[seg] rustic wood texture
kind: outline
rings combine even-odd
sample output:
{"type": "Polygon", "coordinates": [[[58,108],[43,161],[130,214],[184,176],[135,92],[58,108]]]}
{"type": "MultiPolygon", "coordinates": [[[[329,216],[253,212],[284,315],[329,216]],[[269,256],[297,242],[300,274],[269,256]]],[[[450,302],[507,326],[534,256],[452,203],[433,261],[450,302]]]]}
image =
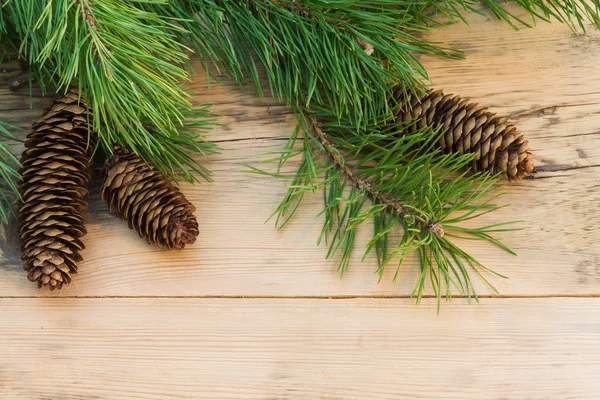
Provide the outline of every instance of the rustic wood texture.
{"type": "Polygon", "coordinates": [[[461,299],[437,316],[435,301],[430,298],[417,308],[407,299],[144,299],[37,299],[0,299],[3,317],[0,321],[0,346],[3,350],[0,372],[0,397],[4,400],[39,399],[239,399],[405,399],[473,400],[490,399],[530,400],[557,399],[597,400],[600,396],[600,383],[596,373],[600,367],[600,321],[590,318],[600,308],[600,299],[486,299],[478,306],[466,305],[461,299]]]}
{"type": "MultiPolygon", "coordinates": [[[[441,315],[436,317],[435,300],[427,299],[420,307],[408,298],[416,279],[414,260],[409,259],[396,286],[390,284],[394,271],[390,268],[378,285],[373,258],[361,264],[358,250],[343,280],[335,271],[337,260],[325,260],[326,248],[315,246],[320,226],[321,197],[308,198],[291,224],[279,233],[266,220],[285,192],[285,182],[244,173],[245,165],[260,162],[260,152],[282,148],[294,126],[294,116],[276,99],[257,99],[250,89],[241,89],[228,79],[208,90],[202,74],[193,83],[199,101],[213,102],[223,124],[208,135],[220,145],[224,151],[203,161],[214,173],[215,184],[182,185],[183,193],[196,205],[201,234],[197,243],[175,254],[150,247],[121,221],[109,213],[99,198],[99,182],[92,188],[83,262],[71,285],[58,292],[40,291],[27,280],[18,254],[15,231],[6,227],[0,249],[0,399],[272,399],[595,399],[600,398],[600,322],[600,254],[598,225],[600,212],[600,89],[600,33],[593,29],[579,37],[560,24],[543,24],[514,33],[506,24],[472,15],[469,26],[458,24],[434,32],[428,37],[466,51],[466,61],[422,57],[435,86],[473,100],[509,117],[530,140],[538,172],[533,179],[506,186],[504,202],[513,206],[484,217],[479,223],[522,218],[524,230],[505,235],[505,242],[520,254],[514,258],[484,243],[463,243],[479,260],[511,279],[490,278],[502,294],[497,295],[477,281],[478,293],[489,296],[478,305],[468,305],[466,298],[442,305],[441,315]]],[[[51,102],[35,88],[30,101],[27,89],[10,93],[5,82],[19,73],[16,63],[0,65],[0,119],[27,129],[51,102]]],[[[359,231],[359,243],[365,243],[369,229],[359,231]]]]}

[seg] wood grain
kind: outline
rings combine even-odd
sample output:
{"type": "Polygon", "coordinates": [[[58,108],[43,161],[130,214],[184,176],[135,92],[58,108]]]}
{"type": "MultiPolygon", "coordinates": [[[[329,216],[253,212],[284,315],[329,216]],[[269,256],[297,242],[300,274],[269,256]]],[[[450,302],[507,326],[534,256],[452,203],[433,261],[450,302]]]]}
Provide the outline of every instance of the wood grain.
{"type": "MultiPolygon", "coordinates": [[[[503,295],[600,295],[600,250],[596,244],[599,239],[600,187],[597,176],[600,165],[600,75],[596,73],[600,60],[600,33],[593,30],[586,36],[574,36],[565,26],[542,24],[535,29],[515,32],[503,24],[474,16],[469,27],[456,24],[431,35],[467,52],[467,61],[423,57],[434,84],[450,92],[455,92],[510,116],[531,141],[539,172],[533,180],[507,186],[504,201],[513,206],[482,219],[480,224],[504,220],[524,220],[523,231],[504,235],[505,241],[520,254],[514,258],[486,244],[470,242],[463,245],[486,265],[510,277],[510,280],[492,279],[503,295]]],[[[259,152],[280,149],[294,127],[294,119],[287,108],[274,99],[258,100],[250,89],[241,89],[229,79],[207,91],[205,78],[199,75],[192,86],[199,93],[196,100],[213,102],[223,124],[208,136],[223,147],[223,153],[203,160],[214,173],[215,184],[183,185],[185,193],[198,207],[198,217],[201,222],[201,238],[195,245],[181,253],[167,253],[148,246],[120,221],[112,217],[98,199],[97,187],[91,189],[86,258],[71,286],[51,296],[157,295],[162,296],[254,296],[409,295],[415,282],[415,263],[408,259],[402,279],[395,288],[390,283],[394,271],[390,268],[378,286],[373,258],[360,264],[361,248],[370,232],[368,227],[360,231],[359,244],[348,274],[341,281],[335,271],[337,260],[325,260],[326,248],[316,248],[320,219],[314,220],[321,208],[320,196],[307,199],[292,224],[280,233],[264,223],[285,192],[285,182],[244,173],[245,163],[256,164],[264,157],[259,152]]],[[[14,240],[14,232],[8,232],[0,263],[0,282],[4,296],[48,296],[26,281],[14,240]]],[[[51,100],[35,94],[29,110],[26,90],[14,94],[5,89],[0,90],[0,117],[26,128],[51,100]]],[[[478,281],[480,294],[494,293],[478,281]]],[[[287,168],[292,172],[295,165],[292,161],[287,168]]],[[[13,69],[5,77],[18,73],[13,69]]]]}
{"type": "Polygon", "coordinates": [[[418,308],[406,300],[360,299],[354,300],[240,299],[54,299],[1,299],[0,306],[3,316],[0,320],[0,396],[3,400],[178,399],[343,399],[538,400],[597,400],[600,396],[600,383],[596,373],[600,367],[600,299],[487,299],[477,306],[470,306],[461,301],[446,307],[435,317],[435,301],[427,301],[418,308]]]}
{"type": "MultiPolygon", "coordinates": [[[[336,260],[325,260],[325,249],[316,247],[320,221],[313,221],[320,207],[320,197],[309,198],[294,222],[284,231],[276,232],[270,224],[262,224],[283,194],[284,189],[280,182],[239,172],[257,150],[280,147],[279,143],[272,146],[268,140],[223,143],[226,153],[239,155],[232,159],[210,162],[217,183],[183,187],[190,200],[199,206],[197,214],[201,224],[201,241],[180,253],[169,253],[150,247],[124,224],[109,214],[102,203],[95,201],[91,204],[84,262],[72,285],[57,293],[40,292],[24,278],[16,249],[5,255],[12,257],[0,268],[0,282],[5,296],[53,296],[154,295],[165,296],[232,295],[255,296],[408,295],[416,278],[416,266],[411,262],[405,265],[403,277],[395,288],[390,283],[393,269],[388,270],[382,282],[378,286],[372,259],[360,265],[360,252],[356,253],[351,269],[341,281],[335,271],[336,260]]],[[[562,170],[561,175],[548,179],[537,179],[518,186],[509,187],[512,207],[486,217],[481,224],[504,219],[525,219],[526,230],[513,233],[505,241],[519,252],[519,257],[512,257],[490,246],[472,242],[464,243],[465,247],[488,265],[509,276],[509,281],[494,277],[493,281],[504,295],[551,295],[600,294],[599,255],[595,243],[598,239],[597,228],[590,220],[600,205],[592,199],[598,193],[595,170],[562,170]]],[[[370,231],[362,229],[358,241],[364,244],[370,231]]],[[[483,285],[479,285],[481,294],[490,293],[483,285]]],[[[97,196],[97,190],[92,190],[92,197],[97,196]]]]}
{"type": "MultiPolygon", "coordinates": [[[[520,254],[516,259],[484,244],[466,242],[465,247],[487,265],[512,278],[508,280],[494,279],[494,284],[506,295],[600,295],[600,251],[595,244],[600,238],[597,227],[599,209],[600,187],[596,178],[600,160],[600,76],[595,71],[600,59],[600,33],[593,30],[586,36],[574,36],[565,26],[542,24],[535,29],[515,32],[504,24],[473,16],[469,27],[457,24],[433,33],[430,37],[466,51],[467,61],[423,57],[435,85],[463,95],[510,116],[531,141],[539,171],[534,180],[507,186],[504,201],[513,206],[487,217],[479,223],[522,218],[525,230],[505,235],[505,241],[520,254]]],[[[259,152],[280,149],[293,128],[293,115],[275,99],[258,100],[249,89],[240,89],[230,79],[207,90],[204,76],[198,76],[192,87],[198,93],[197,100],[214,102],[223,124],[208,137],[223,146],[223,154],[203,160],[215,173],[215,183],[183,187],[189,198],[198,205],[202,236],[197,244],[181,253],[166,253],[149,247],[122,223],[110,216],[97,198],[97,188],[92,190],[85,261],[72,286],[52,296],[150,295],[209,296],[215,295],[256,296],[408,295],[415,281],[415,263],[408,260],[403,278],[395,288],[389,283],[394,271],[390,268],[380,285],[376,284],[373,259],[360,263],[360,245],[369,235],[368,228],[360,231],[358,251],[344,280],[339,280],[335,272],[336,260],[325,260],[326,249],[315,246],[320,221],[314,219],[321,207],[319,196],[308,199],[292,224],[282,232],[275,232],[271,224],[263,225],[285,191],[284,183],[242,172],[246,163],[256,164],[261,158],[259,152]]],[[[25,280],[14,241],[14,232],[8,231],[0,265],[0,282],[6,296],[46,296],[25,280]]],[[[30,110],[26,89],[15,94],[3,88],[0,92],[0,117],[26,128],[52,100],[35,91],[30,110]]],[[[0,85],[18,70],[13,66],[0,78],[0,85]]],[[[493,293],[479,282],[479,293],[493,293]]],[[[295,165],[292,161],[288,167],[291,172],[295,165]]]]}
{"type": "MultiPolygon", "coordinates": [[[[429,34],[429,38],[466,51],[467,61],[422,57],[435,86],[467,97],[509,117],[530,140],[538,171],[534,179],[506,186],[504,201],[513,206],[484,217],[479,223],[522,218],[524,230],[505,235],[505,242],[520,254],[516,258],[476,242],[460,243],[485,264],[509,276],[510,280],[492,279],[503,295],[482,299],[480,304],[469,305],[467,299],[456,299],[437,315],[435,299],[425,299],[419,307],[407,298],[415,281],[416,264],[409,258],[397,287],[389,284],[394,271],[388,270],[378,285],[372,258],[361,264],[358,250],[343,280],[335,272],[336,260],[325,260],[326,249],[316,247],[319,227],[320,196],[308,198],[291,225],[279,233],[265,222],[285,192],[285,182],[244,173],[245,164],[258,164],[261,152],[281,149],[295,125],[289,110],[274,98],[257,99],[250,89],[241,89],[228,78],[208,91],[203,74],[192,83],[198,101],[211,101],[223,124],[208,135],[224,149],[222,153],[202,160],[214,173],[215,184],[183,185],[183,192],[197,205],[202,237],[195,245],[177,254],[152,248],[110,214],[98,198],[98,180],[91,190],[84,261],[72,284],[58,293],[42,292],[26,280],[18,254],[15,229],[4,227],[0,251],[0,400],[73,400],[256,399],[279,400],[309,399],[570,400],[600,399],[600,263],[599,232],[600,198],[600,92],[600,32],[593,30],[580,37],[559,24],[544,24],[515,33],[506,24],[473,15],[468,26],[457,24],[429,34]]],[[[6,89],[7,80],[19,73],[16,63],[0,65],[0,119],[25,128],[20,138],[53,100],[34,87],[32,100],[25,89],[15,93],[6,89]]],[[[371,232],[367,227],[359,232],[357,251],[371,232]]],[[[479,294],[493,293],[478,281],[479,294]]]]}

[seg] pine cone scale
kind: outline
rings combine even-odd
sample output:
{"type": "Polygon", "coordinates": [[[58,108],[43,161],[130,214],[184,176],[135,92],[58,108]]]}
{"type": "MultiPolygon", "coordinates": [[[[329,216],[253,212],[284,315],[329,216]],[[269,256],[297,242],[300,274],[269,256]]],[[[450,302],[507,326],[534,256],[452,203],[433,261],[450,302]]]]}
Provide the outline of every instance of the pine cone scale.
{"type": "Polygon", "coordinates": [[[160,248],[181,250],[188,244],[193,243],[199,233],[198,225],[194,214],[195,208],[174,185],[133,153],[116,146],[113,156],[107,160],[105,166],[106,172],[100,195],[106,202],[111,212],[116,212],[122,219],[127,220],[129,228],[134,230],[150,244],[155,244],[160,248]]]}
{"type": "Polygon", "coordinates": [[[396,116],[398,121],[406,124],[406,133],[412,133],[417,129],[427,126],[438,127],[445,130],[438,143],[439,148],[446,153],[457,153],[461,154],[474,153],[475,157],[471,166],[474,171],[488,171],[492,173],[502,173],[510,180],[519,180],[526,176],[533,171],[533,160],[527,142],[506,119],[498,116],[481,107],[457,96],[443,94],[442,90],[431,90],[419,98],[408,94],[400,86],[393,92],[398,109],[396,116]]]}
{"type": "Polygon", "coordinates": [[[54,103],[51,107],[32,127],[32,132],[28,135],[21,161],[21,181],[19,188],[23,202],[19,210],[20,236],[20,249],[28,279],[37,283],[38,287],[48,286],[50,290],[59,289],[64,285],[70,283],[72,274],[77,273],[77,263],[83,259],[79,253],[84,247],[81,238],[86,234],[84,213],[87,207],[86,197],[88,192],[84,186],[90,178],[90,162],[93,146],[89,138],[88,120],[84,116],[87,109],[84,104],[78,104],[78,94],[71,92],[54,103]]]}

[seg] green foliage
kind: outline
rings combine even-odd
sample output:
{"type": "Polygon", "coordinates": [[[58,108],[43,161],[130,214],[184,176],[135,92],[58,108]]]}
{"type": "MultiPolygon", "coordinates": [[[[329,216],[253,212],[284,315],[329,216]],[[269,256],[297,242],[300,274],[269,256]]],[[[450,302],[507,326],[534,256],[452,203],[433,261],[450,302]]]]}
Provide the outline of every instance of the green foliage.
{"type": "MultiPolygon", "coordinates": [[[[286,101],[296,111],[300,123],[286,147],[270,160],[279,164],[275,174],[252,168],[254,172],[290,179],[289,191],[274,214],[278,228],[287,224],[307,192],[322,190],[324,224],[319,240],[329,245],[328,257],[340,254],[340,272],[348,269],[358,227],[368,220],[375,224],[364,255],[376,254],[379,273],[396,261],[396,276],[405,257],[415,253],[422,268],[414,294],[419,300],[428,281],[439,299],[450,296],[451,287],[469,296],[476,296],[469,273],[481,274],[487,269],[451,241],[455,237],[484,240],[511,251],[492,235],[511,228],[502,223],[479,228],[465,227],[462,223],[499,207],[491,203],[497,186],[495,176],[465,174],[471,156],[442,155],[432,146],[440,133],[425,129],[407,136],[392,120],[391,88],[400,83],[412,93],[425,90],[429,80],[418,54],[459,57],[463,54],[423,38],[422,33],[446,24],[465,20],[468,12],[490,13],[515,28],[543,20],[557,19],[575,30],[585,29],[584,20],[600,27],[600,0],[515,0],[533,19],[520,19],[495,0],[51,0],[6,0],[0,12],[0,43],[28,62],[38,81],[59,91],[78,84],[93,111],[93,127],[107,153],[115,143],[130,148],[168,176],[193,180],[199,175],[209,180],[209,173],[193,156],[217,150],[201,134],[216,122],[207,105],[192,106],[185,83],[190,80],[188,56],[193,52],[213,79],[222,74],[234,77],[241,85],[250,81],[261,97],[268,86],[268,93],[286,101]],[[281,166],[295,155],[303,158],[296,173],[288,177],[281,173],[281,166]],[[401,233],[396,242],[393,232],[401,233]]],[[[3,143],[0,147],[0,174],[8,183],[16,176],[9,148],[3,143]]],[[[0,134],[9,134],[0,124],[0,134]]]]}
{"type": "Polygon", "coordinates": [[[327,257],[339,256],[339,270],[342,274],[348,269],[354,248],[357,228],[367,221],[373,221],[373,234],[367,244],[363,258],[374,251],[378,264],[377,273],[381,275],[388,265],[396,263],[395,282],[405,257],[415,253],[422,269],[413,294],[420,301],[427,281],[431,285],[438,300],[449,299],[453,288],[463,295],[477,298],[470,275],[474,273],[488,283],[483,271],[498,275],[484,266],[451,240],[456,237],[488,241],[514,255],[494,234],[515,229],[510,226],[513,222],[473,228],[462,226],[462,223],[502,207],[493,203],[498,189],[497,178],[486,174],[467,175],[466,171],[473,155],[443,154],[433,148],[441,133],[425,128],[409,135],[402,135],[402,127],[392,122],[383,114],[377,122],[357,130],[350,119],[340,121],[327,110],[319,110],[301,123],[284,150],[263,162],[278,162],[276,173],[250,166],[252,172],[290,180],[288,192],[274,214],[277,226],[281,228],[289,222],[306,194],[323,191],[324,208],[320,214],[324,221],[318,243],[325,242],[329,247],[327,257]],[[281,174],[281,167],[292,157],[301,155],[302,159],[295,175],[281,174]],[[304,132],[301,146],[297,145],[300,131],[304,132]],[[393,243],[392,237],[400,237],[393,243]]]}
{"type": "MultiPolygon", "coordinates": [[[[596,0],[589,1],[583,0],[515,0],[515,3],[519,5],[531,15],[534,22],[536,17],[544,21],[549,22],[553,18],[560,22],[567,24],[572,30],[576,31],[580,29],[585,32],[585,22],[590,21],[596,28],[600,28],[600,1],[596,0]]],[[[518,29],[518,23],[528,27],[533,26],[526,21],[516,16],[496,2],[492,0],[482,0],[480,4],[484,4],[498,19],[506,20],[513,28],[518,29]]]]}
{"type": "Polygon", "coordinates": [[[125,146],[140,155],[168,176],[182,175],[189,180],[195,179],[190,171],[203,172],[192,156],[199,151],[207,151],[211,148],[197,135],[184,128],[184,120],[189,114],[205,120],[204,128],[213,123],[205,107],[194,110],[189,100],[190,96],[181,83],[190,79],[184,65],[188,61],[187,48],[172,34],[182,29],[176,22],[144,9],[158,1],[80,0],[76,1],[14,0],[7,3],[3,8],[4,29],[9,37],[19,37],[18,55],[30,63],[42,85],[49,83],[59,92],[66,91],[71,84],[77,84],[82,89],[93,112],[93,127],[106,151],[110,152],[114,144],[125,146]]]}
{"type": "MultiPolygon", "coordinates": [[[[367,124],[386,103],[390,86],[401,81],[412,91],[422,90],[427,81],[426,70],[416,57],[418,53],[457,57],[462,54],[420,37],[419,33],[436,28],[445,20],[433,17],[441,15],[448,21],[465,20],[465,11],[482,12],[479,5],[484,4],[490,12],[514,26],[527,24],[494,1],[456,0],[360,0],[135,0],[7,0],[0,14],[0,39],[7,48],[16,48],[20,57],[31,65],[40,82],[50,84],[60,92],[75,83],[82,88],[94,112],[94,127],[106,152],[116,143],[132,149],[169,176],[195,179],[191,172],[200,168],[192,154],[209,149],[201,138],[182,128],[185,114],[192,109],[189,94],[181,84],[190,79],[187,70],[189,49],[193,49],[206,68],[215,64],[219,72],[231,75],[241,83],[250,78],[259,94],[264,94],[261,78],[266,77],[270,92],[295,107],[329,107],[337,117],[354,115],[354,125],[367,124]],[[365,46],[374,50],[373,54],[364,51],[365,46]]],[[[554,18],[575,28],[589,20],[599,27],[599,0],[517,0],[519,5],[534,17],[546,20],[554,18]]],[[[205,128],[214,123],[207,113],[195,115],[206,120],[205,128]]]]}
{"type": "MultiPolygon", "coordinates": [[[[348,269],[355,243],[356,229],[369,219],[374,222],[373,236],[366,246],[365,257],[375,249],[380,275],[394,259],[397,263],[395,281],[403,261],[409,254],[417,254],[422,271],[413,293],[419,301],[428,280],[438,300],[449,298],[452,287],[469,297],[477,297],[468,271],[472,271],[488,282],[482,272],[489,270],[452,241],[456,237],[488,241],[511,253],[493,234],[513,229],[505,223],[476,228],[464,227],[461,223],[498,208],[492,201],[497,179],[486,174],[469,175],[465,172],[472,156],[442,155],[432,146],[440,132],[420,130],[413,135],[402,136],[402,127],[395,125],[388,101],[391,87],[400,81],[408,91],[417,92],[424,89],[427,78],[425,70],[416,57],[417,53],[456,57],[461,55],[414,34],[440,26],[440,14],[448,22],[465,21],[464,10],[482,12],[476,7],[483,2],[458,0],[392,1],[272,1],[222,2],[223,12],[245,74],[251,77],[261,95],[257,62],[265,69],[272,94],[286,99],[299,115],[300,125],[279,155],[266,161],[278,162],[277,172],[271,173],[251,166],[251,172],[289,179],[288,191],[274,214],[278,228],[285,226],[298,208],[307,192],[323,191],[324,208],[322,212],[324,223],[319,241],[329,244],[328,257],[339,256],[341,274],[348,269]],[[302,158],[295,176],[281,175],[281,166],[291,158],[300,154],[302,158]],[[393,244],[390,239],[393,231],[400,231],[400,240],[393,244]],[[304,132],[300,149],[296,145],[300,132],[304,132]],[[364,42],[373,47],[373,54],[367,54],[364,42]]],[[[533,17],[548,20],[551,16],[575,29],[587,18],[598,27],[598,0],[591,6],[585,1],[534,1],[517,2],[533,17]]],[[[484,0],[490,11],[516,28],[516,23],[528,25],[497,3],[484,0]]]]}
{"type": "MultiPolygon", "coordinates": [[[[554,20],[568,25],[574,31],[586,31],[585,22],[589,20],[596,28],[600,28],[600,1],[596,0],[589,1],[585,0],[524,0],[506,1],[505,4],[517,4],[530,15],[531,21],[519,17],[502,5],[502,2],[491,0],[428,0],[416,6],[417,13],[423,16],[426,21],[430,15],[441,15],[451,22],[461,21],[467,23],[466,12],[484,15],[490,14],[501,20],[507,22],[513,29],[517,30],[521,27],[533,27],[537,19],[547,22],[554,20]]],[[[434,26],[438,21],[429,20],[434,26]]]]}
{"type": "MultiPolygon", "coordinates": [[[[7,0],[0,14],[0,39],[7,48],[16,48],[20,58],[28,62],[42,84],[46,83],[61,92],[74,83],[82,88],[94,112],[94,129],[107,153],[115,143],[132,149],[167,175],[192,180],[201,169],[193,154],[211,149],[200,137],[183,128],[185,116],[192,108],[190,97],[182,83],[188,80],[189,50],[193,50],[208,71],[210,65],[244,83],[249,77],[259,94],[263,94],[262,78],[266,77],[270,92],[295,107],[328,107],[338,117],[354,115],[353,125],[368,124],[387,103],[390,87],[400,81],[413,92],[423,89],[427,81],[426,70],[416,57],[418,53],[457,57],[462,54],[422,38],[418,33],[436,28],[445,20],[433,17],[441,15],[448,21],[465,20],[465,11],[481,12],[479,4],[485,4],[493,14],[515,26],[528,23],[516,17],[496,2],[465,0],[360,0],[135,0],[7,0]],[[373,48],[373,54],[364,50],[373,48]]],[[[586,18],[599,26],[598,0],[517,0],[518,4],[534,17],[545,19],[555,18],[574,27],[582,27],[586,18]]],[[[204,129],[214,123],[208,113],[202,112],[194,115],[206,121],[204,129]]]]}
{"type": "Polygon", "coordinates": [[[0,136],[3,140],[0,141],[0,177],[4,184],[3,186],[0,186],[0,220],[5,223],[8,222],[8,212],[13,211],[11,197],[10,193],[7,193],[7,189],[18,195],[17,187],[15,182],[19,179],[19,174],[17,170],[19,163],[18,159],[13,154],[11,151],[11,146],[4,140],[16,140],[10,131],[11,130],[18,129],[2,121],[0,121],[0,136]]]}
{"type": "MultiPolygon", "coordinates": [[[[444,24],[459,21],[467,22],[465,12],[490,13],[507,22],[514,28],[532,25],[527,20],[516,16],[494,0],[411,0],[399,2],[395,0],[190,0],[174,0],[165,5],[156,5],[159,14],[164,14],[167,8],[169,17],[177,19],[187,32],[179,37],[208,64],[209,60],[223,72],[235,77],[242,85],[248,78],[262,97],[265,77],[271,94],[286,101],[290,106],[310,109],[314,106],[328,107],[339,117],[353,115],[356,127],[374,118],[387,103],[391,87],[401,81],[408,90],[415,92],[424,90],[428,81],[427,71],[416,56],[425,54],[457,58],[464,56],[461,52],[423,38],[421,33],[432,30],[444,24]],[[371,46],[374,53],[365,52],[365,46],[371,46]],[[184,20],[188,15],[194,15],[194,21],[184,20]]],[[[600,28],[600,0],[518,0],[517,2],[533,19],[549,21],[553,18],[568,25],[573,29],[585,29],[584,23],[587,19],[600,28]]]]}
{"type": "Polygon", "coordinates": [[[442,55],[452,55],[443,49],[414,36],[414,32],[425,27],[411,26],[413,18],[407,10],[396,6],[399,2],[390,0],[336,1],[305,1],[301,2],[266,0],[254,1],[218,1],[236,56],[234,62],[228,62],[229,68],[237,76],[243,75],[251,78],[258,93],[262,94],[260,71],[264,69],[272,95],[285,99],[290,105],[310,108],[314,105],[327,105],[339,118],[343,114],[356,116],[356,125],[376,114],[387,101],[390,85],[401,81],[414,88],[421,86],[427,73],[415,56],[415,52],[442,55]],[[374,47],[374,53],[370,55],[364,50],[365,43],[374,47]]]}

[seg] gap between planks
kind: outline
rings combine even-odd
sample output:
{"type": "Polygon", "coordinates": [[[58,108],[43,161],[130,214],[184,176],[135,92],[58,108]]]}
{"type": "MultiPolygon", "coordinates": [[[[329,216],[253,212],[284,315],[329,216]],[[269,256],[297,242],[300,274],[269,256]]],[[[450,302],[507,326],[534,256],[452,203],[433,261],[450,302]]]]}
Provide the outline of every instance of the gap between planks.
{"type": "MultiPolygon", "coordinates": [[[[404,295],[294,295],[290,296],[278,295],[183,295],[179,296],[175,295],[159,295],[155,296],[149,295],[78,295],[56,296],[41,295],[39,296],[0,296],[0,299],[288,299],[292,300],[296,299],[301,300],[313,299],[318,300],[378,299],[411,299],[416,300],[416,296],[404,295]]],[[[530,295],[524,294],[507,295],[499,294],[494,295],[488,294],[475,296],[459,295],[452,295],[452,299],[470,299],[475,302],[479,299],[535,299],[558,298],[600,298],[600,294],[534,294],[530,295]]],[[[436,295],[422,295],[421,299],[436,299],[436,295]]],[[[445,303],[451,303],[451,300],[446,302],[444,296],[440,299],[445,303]]]]}

